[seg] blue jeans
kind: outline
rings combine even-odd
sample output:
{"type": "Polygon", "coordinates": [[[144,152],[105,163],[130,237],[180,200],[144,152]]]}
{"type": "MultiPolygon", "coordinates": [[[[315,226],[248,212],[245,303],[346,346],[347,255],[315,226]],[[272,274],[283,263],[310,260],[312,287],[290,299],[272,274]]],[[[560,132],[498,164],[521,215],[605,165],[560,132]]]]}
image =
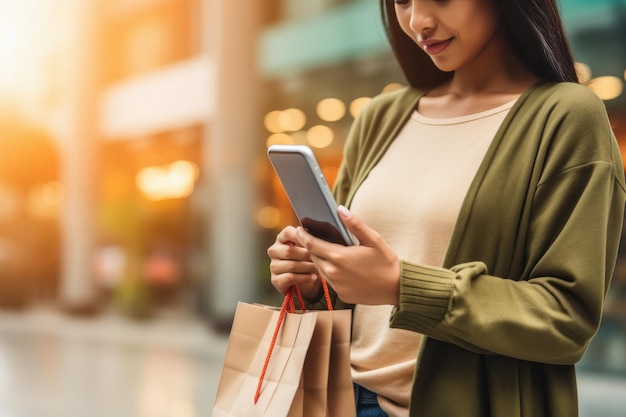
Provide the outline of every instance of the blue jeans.
{"type": "Polygon", "coordinates": [[[356,401],[357,417],[388,417],[387,415],[380,407],[377,400],[377,394],[359,385],[354,384],[355,399],[356,401]]]}

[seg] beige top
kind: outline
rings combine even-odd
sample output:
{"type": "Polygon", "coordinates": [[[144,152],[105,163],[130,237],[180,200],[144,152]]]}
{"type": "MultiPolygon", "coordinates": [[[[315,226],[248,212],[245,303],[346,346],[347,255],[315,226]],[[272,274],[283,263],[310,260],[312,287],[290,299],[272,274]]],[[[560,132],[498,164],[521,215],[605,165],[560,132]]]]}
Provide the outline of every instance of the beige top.
{"type": "MultiPolygon", "coordinates": [[[[415,111],[409,121],[356,193],[350,209],[384,238],[401,259],[414,263],[441,266],[464,197],[493,137],[514,102],[474,115],[444,119],[427,118],[415,111]]],[[[351,349],[352,375],[354,382],[378,393],[380,406],[391,417],[408,417],[409,396],[421,335],[417,333],[388,327],[392,306],[372,306],[356,305],[354,313],[353,338],[351,349]]]]}

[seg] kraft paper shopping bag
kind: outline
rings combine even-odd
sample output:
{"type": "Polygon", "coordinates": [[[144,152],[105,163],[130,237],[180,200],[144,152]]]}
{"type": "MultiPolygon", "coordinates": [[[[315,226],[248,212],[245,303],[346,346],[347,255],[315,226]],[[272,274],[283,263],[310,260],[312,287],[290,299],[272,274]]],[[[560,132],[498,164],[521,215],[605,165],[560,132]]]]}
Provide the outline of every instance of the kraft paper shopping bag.
{"type": "Polygon", "coordinates": [[[328,381],[328,417],[349,417],[356,416],[356,409],[354,393],[354,388],[351,375],[350,360],[350,348],[352,317],[352,310],[336,310],[328,312],[333,315],[331,344],[328,381]]]}
{"type": "Polygon", "coordinates": [[[302,381],[288,415],[290,417],[352,417],[356,415],[354,392],[350,371],[350,361],[349,354],[350,344],[351,310],[341,310],[337,311],[322,311],[310,312],[306,314],[316,314],[317,318],[313,335],[305,361],[302,376],[302,381]]]}
{"type": "Polygon", "coordinates": [[[263,394],[255,404],[255,394],[276,325],[280,315],[279,311],[263,306],[239,303],[229,338],[227,349],[212,417],[287,416],[292,401],[300,384],[302,369],[317,317],[313,314],[287,314],[283,322],[271,356],[271,361],[264,377],[263,394]]]}
{"type": "MultiPolygon", "coordinates": [[[[349,351],[351,310],[331,311],[296,311],[293,303],[294,291],[289,291],[280,312],[272,307],[239,303],[232,328],[214,410],[212,417],[350,417],[356,414],[352,384],[350,376],[349,351]]],[[[332,309],[325,284],[328,307],[332,309]]]]}

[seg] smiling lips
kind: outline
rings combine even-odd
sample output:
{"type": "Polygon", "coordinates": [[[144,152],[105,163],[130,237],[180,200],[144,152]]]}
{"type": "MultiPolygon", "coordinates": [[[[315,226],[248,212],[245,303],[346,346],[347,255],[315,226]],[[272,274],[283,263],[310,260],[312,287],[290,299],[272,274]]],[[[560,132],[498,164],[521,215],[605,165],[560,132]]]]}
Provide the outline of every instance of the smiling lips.
{"type": "Polygon", "coordinates": [[[421,46],[426,53],[430,55],[434,55],[438,54],[444,50],[452,42],[452,38],[440,41],[435,40],[420,42],[421,46]]]}

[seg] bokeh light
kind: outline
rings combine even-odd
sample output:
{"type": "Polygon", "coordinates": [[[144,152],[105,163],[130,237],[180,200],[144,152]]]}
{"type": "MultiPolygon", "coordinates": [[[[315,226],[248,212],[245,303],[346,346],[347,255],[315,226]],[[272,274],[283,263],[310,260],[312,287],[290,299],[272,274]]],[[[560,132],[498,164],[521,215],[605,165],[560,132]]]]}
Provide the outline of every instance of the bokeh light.
{"type": "Polygon", "coordinates": [[[266,147],[268,147],[275,144],[292,144],[294,143],[294,139],[290,135],[283,133],[276,133],[269,136],[266,141],[266,147]]]}
{"type": "Polygon", "coordinates": [[[301,129],[305,126],[306,122],[306,117],[305,113],[301,110],[296,108],[289,108],[283,111],[282,111],[279,117],[279,121],[282,131],[296,131],[301,129]]]}
{"type": "Polygon", "coordinates": [[[382,91],[384,93],[392,92],[400,89],[404,87],[402,84],[398,83],[390,83],[385,86],[382,91]]]}
{"type": "Polygon", "coordinates": [[[33,216],[40,218],[48,218],[53,219],[58,218],[65,193],[63,185],[56,181],[52,181],[30,189],[28,195],[28,209],[33,216]]]}
{"type": "Polygon", "coordinates": [[[264,125],[267,130],[272,133],[281,133],[283,130],[280,119],[281,117],[281,111],[275,110],[267,113],[264,118],[264,125]]]}
{"type": "Polygon", "coordinates": [[[280,223],[281,216],[279,209],[273,206],[265,206],[260,209],[257,214],[257,218],[258,224],[262,227],[266,229],[272,229],[277,227],[280,223]]]}
{"type": "Polygon", "coordinates": [[[614,76],[602,76],[591,79],[587,85],[603,100],[610,100],[614,99],[618,97],[622,94],[624,88],[623,81],[618,78],[614,76]]]}
{"type": "Polygon", "coordinates": [[[352,116],[352,117],[356,118],[357,116],[364,107],[371,101],[371,97],[360,97],[355,99],[351,102],[349,107],[349,111],[352,116]]]}
{"type": "Polygon", "coordinates": [[[136,177],[136,183],[139,189],[146,198],[152,201],[180,198],[190,196],[194,189],[194,184],[198,176],[198,168],[193,162],[181,160],[166,165],[158,166],[150,166],[139,171],[136,177]]]}
{"type": "Polygon", "coordinates": [[[316,107],[316,111],[320,119],[325,121],[332,122],[337,121],[343,118],[346,112],[346,107],[343,101],[339,99],[335,98],[327,98],[322,100],[318,103],[316,107]]]}
{"type": "Polygon", "coordinates": [[[317,125],[312,127],[307,131],[306,136],[308,143],[312,146],[318,148],[324,148],[329,146],[333,142],[334,138],[334,134],[331,128],[327,126],[321,125],[317,125]]]}

